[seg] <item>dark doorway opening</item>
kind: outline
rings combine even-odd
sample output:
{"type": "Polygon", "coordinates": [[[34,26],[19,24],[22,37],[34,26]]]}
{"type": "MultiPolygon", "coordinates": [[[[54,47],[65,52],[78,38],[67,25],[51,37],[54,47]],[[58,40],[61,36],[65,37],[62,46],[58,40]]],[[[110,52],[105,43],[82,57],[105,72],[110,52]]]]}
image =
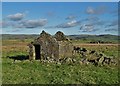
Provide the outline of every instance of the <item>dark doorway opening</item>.
{"type": "Polygon", "coordinates": [[[40,45],[34,45],[35,47],[35,59],[38,60],[39,59],[40,60],[41,59],[40,54],[40,45]]]}

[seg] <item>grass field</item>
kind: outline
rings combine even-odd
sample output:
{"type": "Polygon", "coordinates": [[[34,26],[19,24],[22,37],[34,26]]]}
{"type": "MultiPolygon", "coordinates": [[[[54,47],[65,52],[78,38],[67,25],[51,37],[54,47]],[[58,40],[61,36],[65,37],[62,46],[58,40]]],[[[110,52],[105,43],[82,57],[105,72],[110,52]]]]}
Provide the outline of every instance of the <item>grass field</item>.
{"type": "MultiPolygon", "coordinates": [[[[18,60],[14,62],[14,59],[12,59],[8,58],[13,56],[17,58],[18,54],[22,59],[22,56],[27,56],[28,54],[28,48],[27,44],[32,40],[30,39],[22,41],[15,39],[16,40],[11,39],[7,39],[2,41],[2,81],[3,84],[108,84],[110,85],[119,83],[118,72],[118,67],[117,65],[113,65],[109,66],[108,65],[104,66],[95,66],[91,64],[87,65],[77,63],[73,64],[69,64],[65,63],[66,64],[47,63],[41,63],[40,61],[18,60]]],[[[73,42],[74,45],[78,46],[83,47],[89,50],[96,50],[100,52],[104,53],[109,56],[113,56],[116,59],[118,59],[118,45],[92,45],[94,46],[88,45],[83,45],[79,43],[81,42],[73,42]]]]}

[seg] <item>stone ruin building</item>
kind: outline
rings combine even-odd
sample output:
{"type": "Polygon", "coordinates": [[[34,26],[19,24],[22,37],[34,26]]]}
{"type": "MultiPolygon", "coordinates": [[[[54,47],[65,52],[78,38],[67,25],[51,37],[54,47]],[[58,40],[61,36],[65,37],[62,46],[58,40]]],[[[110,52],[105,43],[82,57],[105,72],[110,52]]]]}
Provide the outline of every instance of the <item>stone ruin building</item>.
{"type": "Polygon", "coordinates": [[[59,31],[53,36],[48,33],[44,32],[46,31],[41,31],[43,32],[39,35],[39,37],[37,38],[32,42],[28,44],[29,48],[29,59],[32,60],[38,60],[47,61],[45,60],[52,61],[59,61],[71,63],[79,62],[83,64],[92,63],[95,65],[103,64],[107,63],[108,64],[112,63],[117,64],[112,58],[107,56],[102,53],[97,52],[94,50],[90,51],[85,48],[84,48],[73,46],[72,42],[64,35],[65,34],[59,31]],[[73,57],[78,57],[81,59],[77,60],[75,60],[77,59],[73,57]]]}
{"type": "Polygon", "coordinates": [[[27,46],[29,46],[29,59],[32,60],[36,60],[34,59],[39,60],[45,60],[49,58],[49,59],[51,58],[57,61],[58,60],[60,59],[58,58],[70,57],[72,56],[73,46],[69,39],[60,31],[59,31],[53,36],[49,34],[44,31],[42,31],[42,32],[38,38],[37,38],[27,46]]]}

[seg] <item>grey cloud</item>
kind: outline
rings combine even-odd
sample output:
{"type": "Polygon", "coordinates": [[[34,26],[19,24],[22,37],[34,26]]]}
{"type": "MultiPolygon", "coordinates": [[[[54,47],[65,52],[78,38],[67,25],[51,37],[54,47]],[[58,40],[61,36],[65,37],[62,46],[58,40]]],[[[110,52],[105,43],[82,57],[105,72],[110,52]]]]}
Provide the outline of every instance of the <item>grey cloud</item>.
{"type": "Polygon", "coordinates": [[[101,20],[99,20],[101,19],[95,16],[91,16],[87,18],[82,20],[83,22],[87,22],[95,26],[96,25],[104,25],[108,22],[101,20]]]}
{"type": "Polygon", "coordinates": [[[80,27],[80,31],[85,32],[94,32],[100,30],[98,29],[94,29],[96,28],[95,25],[91,24],[85,24],[80,27]]]}
{"type": "Polygon", "coordinates": [[[54,11],[50,11],[46,13],[46,15],[51,17],[54,16],[55,16],[55,12],[54,11]]]}
{"type": "Polygon", "coordinates": [[[14,26],[14,23],[10,21],[3,21],[1,22],[2,28],[5,28],[14,26]]]}
{"type": "Polygon", "coordinates": [[[3,22],[2,20],[1,25],[2,28],[8,27],[8,23],[7,22],[3,22]]]}
{"type": "Polygon", "coordinates": [[[107,28],[105,31],[113,31],[117,32],[119,27],[118,26],[118,20],[114,20],[112,21],[107,25],[104,27],[107,28]]]}
{"type": "Polygon", "coordinates": [[[91,24],[85,24],[84,26],[84,30],[90,32],[94,29],[94,26],[91,24]]]}
{"type": "Polygon", "coordinates": [[[116,31],[117,33],[118,29],[114,28],[112,28],[104,30],[107,32],[112,31],[116,31]]]}
{"type": "Polygon", "coordinates": [[[0,29],[2,26],[2,21],[0,21],[0,29]]]}
{"type": "Polygon", "coordinates": [[[106,24],[106,21],[104,21],[100,20],[93,23],[95,25],[101,25],[101,26],[106,24]]]}
{"type": "Polygon", "coordinates": [[[113,27],[118,25],[118,20],[114,20],[109,24],[104,27],[106,28],[113,27]]]}
{"type": "Polygon", "coordinates": [[[12,14],[7,16],[8,19],[14,21],[18,21],[23,19],[25,15],[26,14],[20,13],[15,13],[17,14],[12,14]]]}
{"type": "Polygon", "coordinates": [[[89,14],[101,14],[105,13],[107,9],[106,8],[105,6],[101,6],[97,8],[89,7],[86,9],[86,13],[89,14]]]}
{"type": "Polygon", "coordinates": [[[85,24],[79,28],[81,29],[79,30],[82,30],[82,32],[90,32],[94,30],[94,25],[90,24],[85,24]]]}
{"type": "Polygon", "coordinates": [[[41,19],[37,20],[25,20],[21,22],[19,27],[31,28],[35,28],[39,27],[44,26],[47,24],[47,19],[41,19]]]}
{"type": "Polygon", "coordinates": [[[49,26],[45,27],[45,29],[52,29],[57,27],[54,26],[49,26]]]}
{"type": "Polygon", "coordinates": [[[95,32],[99,30],[100,29],[95,29],[91,30],[90,31],[88,30],[83,30],[80,32],[95,32]]]}
{"type": "Polygon", "coordinates": [[[73,16],[71,15],[66,18],[68,20],[75,19],[76,17],[77,16],[73,16]]]}
{"type": "Polygon", "coordinates": [[[99,19],[99,18],[95,16],[91,16],[83,20],[86,21],[98,21],[99,19]]]}
{"type": "Polygon", "coordinates": [[[67,28],[74,27],[78,25],[80,25],[80,21],[72,20],[72,21],[58,25],[57,24],[56,28],[67,28]]]}
{"type": "Polygon", "coordinates": [[[10,32],[18,32],[22,30],[20,30],[13,30],[10,32]]]}
{"type": "Polygon", "coordinates": [[[95,9],[91,7],[88,7],[86,11],[86,13],[90,14],[94,14],[95,13],[95,9]]]}
{"type": "Polygon", "coordinates": [[[118,25],[118,20],[115,20],[109,25],[114,26],[118,25]]]}
{"type": "Polygon", "coordinates": [[[11,21],[6,21],[2,22],[2,27],[4,28],[8,27],[19,28],[35,28],[45,26],[47,23],[47,19],[41,19],[37,20],[24,20],[15,22],[11,21]]]}
{"type": "Polygon", "coordinates": [[[117,17],[120,12],[120,10],[118,9],[114,10],[113,10],[109,12],[111,14],[116,17],[116,15],[117,17]]]}
{"type": "Polygon", "coordinates": [[[100,29],[93,29],[92,32],[95,32],[99,30],[100,29]]]}
{"type": "Polygon", "coordinates": [[[25,28],[25,26],[24,25],[20,23],[17,23],[12,26],[15,28],[25,28]]]}

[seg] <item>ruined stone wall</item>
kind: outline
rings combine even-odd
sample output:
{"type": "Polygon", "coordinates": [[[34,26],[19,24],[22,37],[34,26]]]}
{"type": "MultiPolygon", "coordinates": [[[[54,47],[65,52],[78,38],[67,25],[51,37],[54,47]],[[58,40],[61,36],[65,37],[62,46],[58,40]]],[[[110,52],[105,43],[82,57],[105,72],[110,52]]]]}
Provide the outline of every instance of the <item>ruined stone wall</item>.
{"type": "Polygon", "coordinates": [[[29,43],[31,44],[28,44],[29,48],[29,60],[35,60],[35,49],[33,45],[34,44],[29,43]]]}
{"type": "Polygon", "coordinates": [[[51,40],[45,40],[45,41],[41,43],[41,54],[43,57],[43,59],[46,59],[47,57],[51,58],[55,58],[54,59],[58,57],[59,57],[59,53],[58,50],[59,52],[58,48],[59,50],[57,42],[53,41],[55,40],[49,41],[51,40]]]}
{"type": "Polygon", "coordinates": [[[59,41],[59,57],[61,58],[68,57],[72,57],[73,47],[72,43],[66,41],[62,42],[64,41],[59,41]]]}
{"type": "MultiPolygon", "coordinates": [[[[42,32],[38,38],[34,40],[33,44],[35,48],[35,45],[40,45],[40,55],[41,59],[46,60],[47,58],[51,58],[55,60],[58,60],[59,58],[70,57],[72,56],[73,47],[72,43],[68,40],[67,39],[66,37],[62,32],[58,31],[55,35],[54,37],[44,31],[42,31],[42,32]]],[[[34,54],[35,49],[34,49],[32,45],[32,48],[29,48],[32,50],[33,54],[34,54]]],[[[35,55],[33,55],[31,55],[30,58],[33,58],[31,57],[35,55]]]]}
{"type": "Polygon", "coordinates": [[[58,41],[66,41],[67,39],[67,38],[64,34],[63,32],[59,31],[55,34],[55,39],[58,41]]]}
{"type": "Polygon", "coordinates": [[[59,49],[58,51],[59,47],[58,42],[57,42],[55,38],[54,38],[49,34],[45,32],[42,32],[40,36],[40,38],[39,36],[37,40],[36,38],[36,42],[38,42],[40,44],[41,48],[41,52],[40,52],[42,60],[43,59],[47,59],[47,57],[57,59],[55,58],[59,58],[59,49]]]}

